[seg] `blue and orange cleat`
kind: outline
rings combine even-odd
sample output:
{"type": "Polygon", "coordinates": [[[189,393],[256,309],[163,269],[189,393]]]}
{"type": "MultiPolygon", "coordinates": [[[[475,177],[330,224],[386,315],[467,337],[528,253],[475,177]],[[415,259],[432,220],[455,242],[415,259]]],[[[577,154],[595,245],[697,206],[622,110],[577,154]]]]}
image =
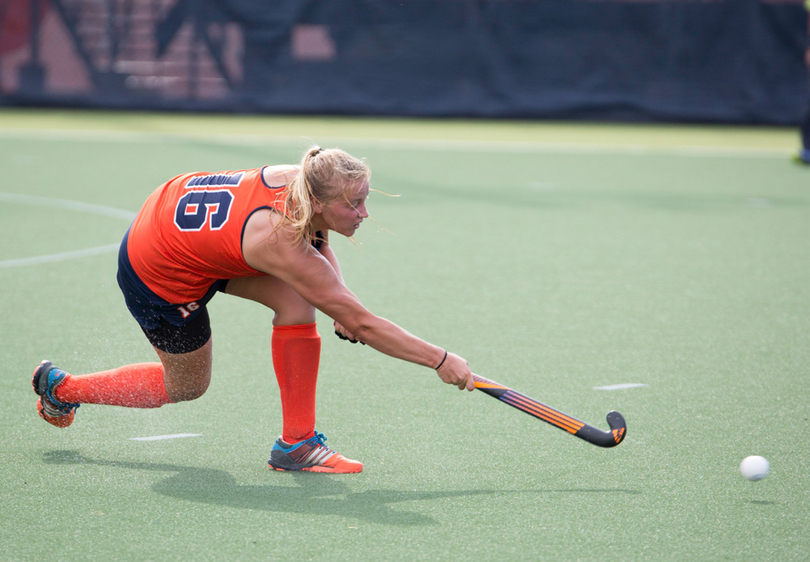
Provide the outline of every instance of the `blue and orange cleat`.
{"type": "Polygon", "coordinates": [[[64,382],[68,374],[64,371],[53,366],[50,361],[44,360],[33,372],[32,385],[39,398],[36,406],[40,416],[49,423],[60,428],[68,427],[73,422],[75,409],[79,407],[79,404],[64,403],[56,399],[54,393],[57,387],[64,382]]]}
{"type": "Polygon", "coordinates": [[[268,463],[271,468],[281,471],[303,471],[329,473],[357,473],[362,472],[364,466],[361,462],[349,459],[324,445],[326,438],[322,433],[315,432],[314,436],[297,444],[291,445],[278,438],[271,451],[271,456],[268,463]]]}

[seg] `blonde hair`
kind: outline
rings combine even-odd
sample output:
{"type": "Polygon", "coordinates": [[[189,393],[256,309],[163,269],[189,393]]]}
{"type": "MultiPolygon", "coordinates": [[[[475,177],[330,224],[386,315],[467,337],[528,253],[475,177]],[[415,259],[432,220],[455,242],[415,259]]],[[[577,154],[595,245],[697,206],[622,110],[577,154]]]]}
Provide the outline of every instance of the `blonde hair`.
{"type": "Polygon", "coordinates": [[[296,177],[289,182],[286,188],[288,195],[286,202],[286,213],[295,232],[295,239],[311,242],[315,234],[312,229],[311,222],[314,214],[312,199],[316,200],[322,204],[326,204],[344,194],[345,188],[358,182],[370,180],[371,170],[365,161],[354,157],[339,148],[323,149],[316,145],[311,147],[303,154],[296,177]]]}

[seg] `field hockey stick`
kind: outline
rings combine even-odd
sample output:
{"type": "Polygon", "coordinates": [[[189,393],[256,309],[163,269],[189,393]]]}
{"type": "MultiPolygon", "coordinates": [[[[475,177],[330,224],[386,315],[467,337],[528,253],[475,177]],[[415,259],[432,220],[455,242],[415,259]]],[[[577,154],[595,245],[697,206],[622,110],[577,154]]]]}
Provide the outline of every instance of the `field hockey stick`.
{"type": "Polygon", "coordinates": [[[626,435],[626,424],[622,415],[616,411],[612,411],[607,414],[607,421],[612,431],[604,431],[569,416],[501,384],[473,374],[475,388],[511,406],[572,434],[577,437],[600,447],[613,447],[621,443],[626,435]]]}

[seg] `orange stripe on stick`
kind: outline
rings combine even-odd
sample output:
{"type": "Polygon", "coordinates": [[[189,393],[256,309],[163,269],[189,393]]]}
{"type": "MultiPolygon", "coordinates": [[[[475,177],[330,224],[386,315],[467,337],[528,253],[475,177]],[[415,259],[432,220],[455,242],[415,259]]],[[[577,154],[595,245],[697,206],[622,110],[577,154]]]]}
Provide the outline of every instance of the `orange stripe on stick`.
{"type": "Polygon", "coordinates": [[[502,397],[502,400],[529,413],[531,413],[544,420],[573,434],[580,430],[584,425],[584,423],[538,402],[532,399],[514,391],[510,391],[502,397]]]}
{"type": "Polygon", "coordinates": [[[486,388],[491,389],[510,390],[509,388],[503,385],[485,378],[477,375],[473,375],[474,382],[476,388],[486,388]]]}
{"type": "Polygon", "coordinates": [[[495,383],[491,383],[479,382],[475,381],[475,387],[481,389],[485,388],[494,389],[508,390],[508,388],[501,385],[495,383]]]}

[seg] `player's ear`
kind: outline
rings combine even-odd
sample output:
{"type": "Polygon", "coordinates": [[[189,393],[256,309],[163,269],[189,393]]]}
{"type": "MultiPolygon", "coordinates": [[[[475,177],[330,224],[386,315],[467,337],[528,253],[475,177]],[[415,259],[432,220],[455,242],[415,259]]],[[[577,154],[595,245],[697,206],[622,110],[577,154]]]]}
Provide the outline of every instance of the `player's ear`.
{"type": "Polygon", "coordinates": [[[317,199],[313,196],[311,196],[310,199],[313,211],[316,213],[322,213],[323,209],[323,204],[317,199]]]}

